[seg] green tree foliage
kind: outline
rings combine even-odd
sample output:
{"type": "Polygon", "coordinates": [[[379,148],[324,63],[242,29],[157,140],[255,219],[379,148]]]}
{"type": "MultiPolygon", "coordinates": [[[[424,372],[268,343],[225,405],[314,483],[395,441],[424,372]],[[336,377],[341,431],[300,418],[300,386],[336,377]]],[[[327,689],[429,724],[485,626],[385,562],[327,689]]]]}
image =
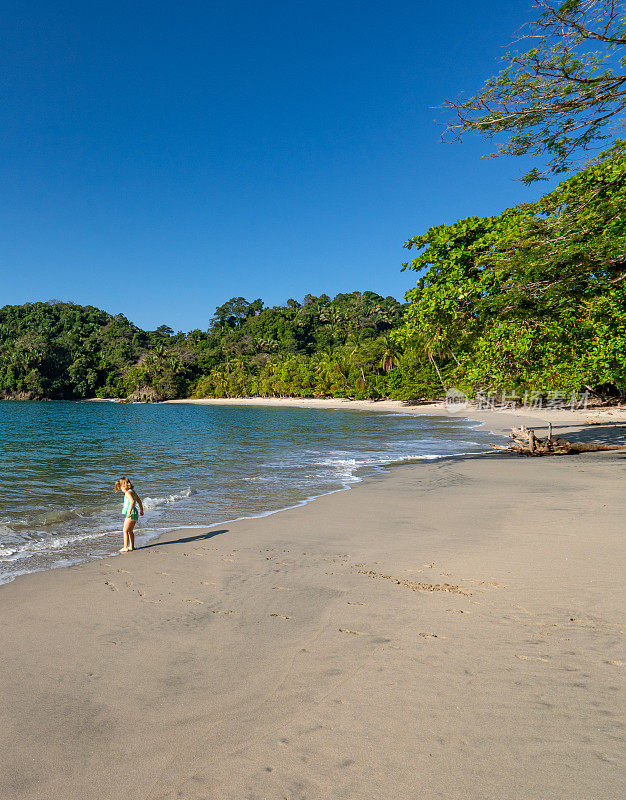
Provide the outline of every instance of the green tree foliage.
{"type": "MultiPolygon", "coordinates": [[[[222,356],[195,386],[195,396],[203,397],[260,395],[265,396],[289,396],[382,397],[394,391],[392,371],[400,362],[399,345],[390,343],[389,334],[401,326],[404,306],[392,297],[385,298],[370,291],[339,294],[332,300],[326,295],[306,295],[302,304],[290,298],[286,305],[260,309],[241,320],[221,319],[217,309],[214,326],[207,334],[214,342],[217,335],[222,356]]],[[[243,298],[236,298],[238,307],[245,309],[243,298]]],[[[231,308],[228,302],[219,308],[231,308]]]]}
{"type": "Polygon", "coordinates": [[[251,303],[238,296],[218,307],[208,329],[176,334],[164,324],[154,331],[142,331],[121,315],[114,316],[92,307],[83,307],[69,303],[33,303],[0,309],[0,397],[65,398],[101,397],[124,398],[148,387],[164,398],[195,396],[319,396],[358,397],[407,396],[415,390],[432,394],[433,386],[423,368],[391,335],[401,327],[405,306],[395,299],[367,291],[341,294],[334,298],[308,295],[302,304],[290,298],[284,306],[264,308],[261,299],[251,303]]]}
{"type": "Polygon", "coordinates": [[[596,163],[566,181],[535,203],[523,204],[494,217],[463,219],[451,225],[439,225],[404,244],[421,252],[407,267],[423,274],[415,288],[406,293],[409,304],[400,340],[423,354],[437,370],[443,385],[455,384],[469,390],[490,389],[515,392],[556,390],[579,391],[588,386],[623,391],[626,383],[626,148],[619,142],[596,163]]]}
{"type": "MultiPolygon", "coordinates": [[[[490,218],[470,217],[450,225],[439,225],[404,244],[420,252],[407,267],[422,274],[415,288],[407,293],[406,325],[395,337],[417,359],[432,366],[441,387],[455,385],[470,391],[499,390],[520,395],[528,391],[578,391],[590,387],[598,392],[626,394],[626,142],[617,138],[612,147],[537,202],[522,204],[490,218]]],[[[483,91],[466,101],[447,102],[457,115],[457,122],[447,128],[458,138],[469,131],[497,139],[495,154],[534,155],[537,165],[523,178],[526,182],[571,170],[582,153],[616,133],[626,106],[626,18],[623,5],[607,0],[535,0],[538,16],[522,40],[532,47],[506,54],[506,69],[486,83],[483,91]]],[[[411,379],[401,379],[404,392],[411,379]]]]}
{"type": "Polygon", "coordinates": [[[58,398],[109,397],[125,397],[141,386],[153,386],[162,397],[178,397],[187,387],[184,372],[185,355],[175,343],[170,329],[164,326],[153,332],[142,331],[121,315],[113,316],[92,306],[84,307],[70,303],[53,302],[8,306],[0,309],[0,396],[16,396],[58,398]]]}
{"type": "MultiPolygon", "coordinates": [[[[533,43],[529,50],[508,52],[503,58],[507,65],[497,76],[487,81],[483,90],[468,100],[447,101],[445,105],[456,113],[457,121],[447,128],[458,139],[466,132],[475,132],[493,139],[504,133],[504,139],[496,144],[496,154],[548,156],[547,172],[560,173],[570,170],[577,155],[624,124],[620,116],[626,108],[626,17],[623,4],[608,0],[536,0],[537,18],[521,41],[533,43]]],[[[545,176],[546,170],[534,166],[523,179],[529,182],[545,176]]]]}

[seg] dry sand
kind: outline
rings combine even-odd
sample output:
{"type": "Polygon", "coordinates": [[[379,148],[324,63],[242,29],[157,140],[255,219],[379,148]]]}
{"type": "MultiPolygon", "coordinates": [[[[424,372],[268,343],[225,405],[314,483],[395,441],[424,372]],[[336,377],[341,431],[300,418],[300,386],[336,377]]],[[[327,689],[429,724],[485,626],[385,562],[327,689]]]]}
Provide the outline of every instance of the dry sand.
{"type": "MultiPolygon", "coordinates": [[[[562,458],[524,459],[499,454],[401,466],[301,508],[204,531],[177,531],[130,555],[20,578],[0,589],[3,644],[0,660],[0,798],[13,799],[244,800],[396,800],[613,800],[624,795],[623,653],[623,476],[626,454],[610,452],[562,458]]],[[[604,419],[575,435],[606,442],[622,439],[626,429],[604,419]]],[[[485,415],[491,429],[509,424],[511,417],[485,415]]],[[[558,421],[560,433],[581,419],[567,415],[558,421]]]]}

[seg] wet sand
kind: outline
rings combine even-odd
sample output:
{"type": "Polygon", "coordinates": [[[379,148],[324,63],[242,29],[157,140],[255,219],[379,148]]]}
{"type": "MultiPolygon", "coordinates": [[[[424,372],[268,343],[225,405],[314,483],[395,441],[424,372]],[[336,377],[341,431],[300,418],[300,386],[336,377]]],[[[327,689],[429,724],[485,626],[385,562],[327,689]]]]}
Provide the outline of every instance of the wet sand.
{"type": "MultiPolygon", "coordinates": [[[[624,794],[623,764],[624,589],[623,452],[609,452],[562,458],[524,459],[499,454],[398,466],[351,489],[266,518],[236,522],[216,529],[177,531],[132,554],[20,578],[0,589],[3,646],[0,656],[0,798],[80,800],[123,797],[133,800],[432,799],[611,800],[624,794]]],[[[575,432],[578,439],[622,441],[626,428],[604,421],[575,432]]],[[[492,429],[511,421],[502,416],[485,420],[492,429]]]]}

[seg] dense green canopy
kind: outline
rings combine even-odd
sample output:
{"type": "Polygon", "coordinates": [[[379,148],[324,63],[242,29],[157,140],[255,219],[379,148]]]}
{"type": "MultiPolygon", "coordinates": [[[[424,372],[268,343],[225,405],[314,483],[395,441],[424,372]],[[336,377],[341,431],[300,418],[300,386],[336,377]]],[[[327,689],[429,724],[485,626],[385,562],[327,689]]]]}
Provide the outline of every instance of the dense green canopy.
{"type": "Polygon", "coordinates": [[[218,307],[207,329],[175,334],[166,325],[147,333],[121,315],[113,316],[95,308],[57,302],[7,306],[0,310],[0,391],[3,396],[74,398],[92,397],[125,397],[149,386],[162,398],[184,397],[192,393],[211,396],[234,396],[248,394],[330,396],[379,396],[387,394],[389,377],[399,358],[398,348],[388,336],[401,326],[404,306],[393,297],[384,298],[373,292],[341,294],[334,298],[306,296],[302,304],[290,298],[285,306],[264,308],[261,299],[250,302],[239,296],[218,307]]]}
{"type": "Polygon", "coordinates": [[[406,248],[420,248],[420,254],[406,267],[424,273],[416,287],[407,293],[409,306],[401,336],[404,344],[416,347],[439,366],[445,381],[469,390],[488,389],[518,392],[548,390],[581,391],[585,386],[623,389],[626,385],[626,147],[618,142],[599,162],[566,181],[535,203],[519,205],[496,217],[463,219],[451,225],[439,225],[405,243],[406,248]]]}

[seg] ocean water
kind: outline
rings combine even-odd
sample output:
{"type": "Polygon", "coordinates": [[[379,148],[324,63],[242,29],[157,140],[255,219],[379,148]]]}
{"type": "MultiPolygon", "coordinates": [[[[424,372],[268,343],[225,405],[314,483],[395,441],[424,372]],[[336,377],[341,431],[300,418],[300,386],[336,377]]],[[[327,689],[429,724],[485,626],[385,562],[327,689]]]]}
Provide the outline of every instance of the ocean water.
{"type": "Polygon", "coordinates": [[[126,404],[58,401],[27,403],[0,401],[0,583],[21,574],[114,554],[122,544],[122,495],[112,493],[115,480],[123,475],[130,477],[143,500],[145,512],[135,530],[138,545],[170,529],[212,525],[244,517],[260,516],[303,503],[316,496],[340,490],[389,464],[487,451],[492,435],[474,422],[454,417],[422,417],[395,413],[265,407],[126,404]]]}

